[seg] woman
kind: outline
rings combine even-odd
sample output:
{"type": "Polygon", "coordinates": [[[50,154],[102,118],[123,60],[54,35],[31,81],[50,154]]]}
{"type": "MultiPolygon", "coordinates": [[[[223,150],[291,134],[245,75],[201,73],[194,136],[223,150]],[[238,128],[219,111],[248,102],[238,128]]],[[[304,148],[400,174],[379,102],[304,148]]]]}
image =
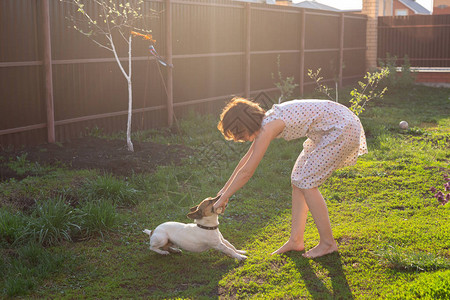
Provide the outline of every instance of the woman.
{"type": "Polygon", "coordinates": [[[336,169],[355,164],[359,155],[367,153],[365,136],[360,120],[346,107],[335,102],[324,100],[294,100],[275,105],[266,113],[258,104],[242,98],[233,98],[224,109],[220,117],[218,128],[227,140],[233,140],[237,142],[251,141],[252,145],[239,163],[223,188],[219,192],[221,198],[214,204],[215,209],[226,206],[228,199],[247,183],[254,173],[259,163],[262,159],[270,143],[273,139],[282,137],[286,140],[308,137],[291,173],[292,191],[292,225],[290,238],[286,243],[272,254],[279,254],[289,251],[304,251],[304,233],[308,209],[312,215],[319,232],[320,240],[318,245],[304,254],[305,257],[315,258],[337,251],[337,246],[333,237],[326,204],[318,188],[336,169]]]}

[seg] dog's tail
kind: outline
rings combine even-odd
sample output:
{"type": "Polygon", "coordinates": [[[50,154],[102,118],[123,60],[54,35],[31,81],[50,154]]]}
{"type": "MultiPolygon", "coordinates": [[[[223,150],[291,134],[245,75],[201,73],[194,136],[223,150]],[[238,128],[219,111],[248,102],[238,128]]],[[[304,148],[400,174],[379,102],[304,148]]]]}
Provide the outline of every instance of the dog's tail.
{"type": "Polygon", "coordinates": [[[144,233],[148,234],[150,237],[152,236],[153,232],[152,230],[144,229],[143,232],[144,233]]]}

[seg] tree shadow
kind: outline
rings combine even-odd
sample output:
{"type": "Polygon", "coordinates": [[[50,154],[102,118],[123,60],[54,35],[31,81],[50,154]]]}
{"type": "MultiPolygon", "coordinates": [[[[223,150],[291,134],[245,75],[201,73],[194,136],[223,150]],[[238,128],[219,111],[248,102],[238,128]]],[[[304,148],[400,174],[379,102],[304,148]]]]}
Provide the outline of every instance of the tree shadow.
{"type": "Polygon", "coordinates": [[[305,258],[301,255],[305,252],[289,253],[286,254],[296,265],[305,283],[306,287],[313,299],[354,299],[349,285],[342,267],[342,260],[339,253],[333,253],[320,258],[312,259],[305,258]],[[325,285],[321,279],[317,276],[315,271],[312,267],[312,262],[316,263],[328,271],[328,276],[331,280],[331,292],[325,285]]]}

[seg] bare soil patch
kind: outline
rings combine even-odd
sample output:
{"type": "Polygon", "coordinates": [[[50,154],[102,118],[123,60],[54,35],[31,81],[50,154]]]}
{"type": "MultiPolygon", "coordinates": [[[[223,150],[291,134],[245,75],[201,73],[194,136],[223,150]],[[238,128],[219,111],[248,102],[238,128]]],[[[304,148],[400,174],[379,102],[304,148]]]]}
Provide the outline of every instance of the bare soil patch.
{"type": "Polygon", "coordinates": [[[8,166],[8,162],[26,154],[26,160],[39,163],[41,165],[53,165],[58,164],[74,169],[95,169],[111,173],[117,176],[129,176],[134,173],[149,173],[154,172],[159,165],[180,164],[182,159],[188,155],[191,151],[189,148],[182,145],[166,145],[149,142],[133,142],[135,151],[131,152],[127,150],[126,142],[123,140],[109,140],[92,137],[85,137],[61,144],[46,144],[34,147],[25,148],[18,151],[0,151],[0,180],[6,180],[10,178],[21,179],[28,176],[27,174],[18,174],[8,166]]]}

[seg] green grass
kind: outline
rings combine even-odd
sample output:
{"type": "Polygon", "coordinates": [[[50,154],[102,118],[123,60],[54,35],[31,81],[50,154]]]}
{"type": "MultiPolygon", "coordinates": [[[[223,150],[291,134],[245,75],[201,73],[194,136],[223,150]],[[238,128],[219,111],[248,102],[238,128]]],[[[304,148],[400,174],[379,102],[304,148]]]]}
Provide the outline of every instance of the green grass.
{"type": "MultiPolygon", "coordinates": [[[[53,246],[34,251],[55,259],[39,264],[20,253],[25,245],[12,245],[17,233],[1,224],[9,224],[21,231],[22,218],[29,218],[35,215],[14,214],[13,208],[0,212],[0,230],[2,242],[0,266],[0,288],[4,295],[26,295],[30,297],[67,299],[82,298],[217,299],[418,299],[448,299],[450,295],[450,204],[441,205],[429,190],[432,186],[442,190],[445,174],[449,174],[450,148],[450,89],[414,87],[404,91],[397,90],[386,95],[384,100],[371,103],[361,117],[368,138],[369,154],[362,156],[355,166],[336,171],[321,188],[327,203],[334,235],[340,252],[313,260],[303,258],[299,252],[274,257],[269,255],[288,239],[290,231],[290,171],[301,149],[303,140],[289,141],[275,140],[249,183],[231,199],[227,211],[220,219],[222,235],[237,247],[248,250],[248,260],[240,263],[215,251],[166,256],[161,256],[148,250],[148,236],[142,233],[143,228],[151,229],[166,221],[190,222],[186,217],[189,208],[220,190],[248,145],[225,142],[216,128],[217,116],[192,115],[181,123],[182,135],[169,135],[165,130],[138,134],[139,140],[166,143],[181,143],[195,150],[180,166],[161,166],[155,173],[135,175],[124,180],[90,171],[70,171],[59,168],[42,170],[40,176],[0,183],[0,203],[7,203],[7,199],[18,197],[49,199],[59,194],[78,201],[79,205],[73,212],[85,221],[79,221],[82,239],[75,243],[61,240],[53,246]],[[19,275],[47,264],[52,272],[26,277],[19,275]],[[399,130],[398,123],[405,119],[411,127],[408,131],[399,130]],[[63,256],[68,263],[68,271],[59,266],[63,256]]],[[[317,245],[319,236],[310,216],[304,236],[307,249],[317,245]]],[[[24,157],[16,160],[15,168],[33,168],[24,157]]]]}

